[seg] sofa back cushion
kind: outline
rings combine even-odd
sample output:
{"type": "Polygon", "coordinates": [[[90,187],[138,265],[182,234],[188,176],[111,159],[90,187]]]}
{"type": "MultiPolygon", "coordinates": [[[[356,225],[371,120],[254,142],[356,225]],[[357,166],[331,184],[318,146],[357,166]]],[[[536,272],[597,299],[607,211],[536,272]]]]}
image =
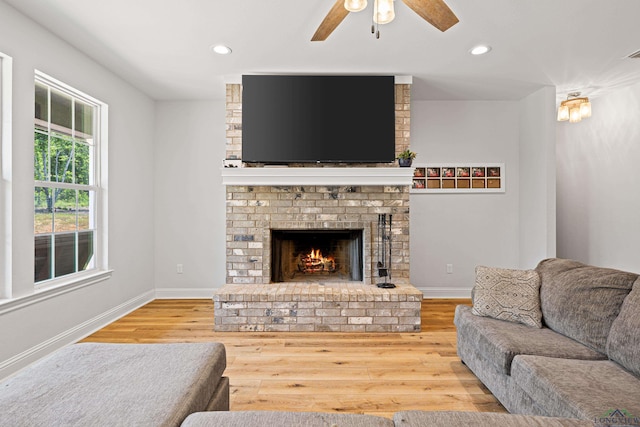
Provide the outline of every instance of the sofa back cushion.
{"type": "Polygon", "coordinates": [[[640,278],[635,281],[632,292],[625,298],[618,316],[613,323],[609,335],[607,343],[607,354],[610,359],[620,364],[636,375],[640,377],[640,278]]]}
{"type": "Polygon", "coordinates": [[[606,346],[609,332],[614,321],[618,315],[624,299],[630,292],[634,282],[638,278],[637,274],[611,269],[586,265],[576,261],[552,258],[540,262],[536,268],[541,277],[541,305],[544,323],[550,328],[606,355],[606,346]]]}
{"type": "Polygon", "coordinates": [[[539,292],[540,286],[539,274],[534,270],[519,270],[480,266],[476,266],[476,284],[472,290],[473,314],[527,325],[538,328],[542,328],[542,317],[539,292]]]}

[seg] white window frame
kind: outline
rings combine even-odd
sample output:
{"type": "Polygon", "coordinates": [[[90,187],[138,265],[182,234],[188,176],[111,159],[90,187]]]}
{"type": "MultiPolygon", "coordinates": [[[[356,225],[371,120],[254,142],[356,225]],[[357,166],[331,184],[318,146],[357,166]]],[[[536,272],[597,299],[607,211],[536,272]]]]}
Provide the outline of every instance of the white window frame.
{"type": "MultiPolygon", "coordinates": [[[[67,287],[75,288],[80,286],[89,285],[108,278],[111,274],[108,265],[108,165],[108,105],[103,102],[72,87],[46,74],[36,70],[34,84],[37,82],[93,105],[96,106],[94,144],[94,183],[91,187],[95,192],[96,203],[95,214],[94,268],[34,283],[35,291],[54,288],[67,287]]],[[[49,186],[51,182],[34,180],[34,187],[49,186]]],[[[67,187],[59,184],[55,187],[67,187]]]]}
{"type": "Polygon", "coordinates": [[[11,202],[12,162],[12,108],[12,57],[0,52],[0,299],[9,299],[12,295],[11,281],[12,277],[12,257],[11,222],[12,206],[11,202]]]}

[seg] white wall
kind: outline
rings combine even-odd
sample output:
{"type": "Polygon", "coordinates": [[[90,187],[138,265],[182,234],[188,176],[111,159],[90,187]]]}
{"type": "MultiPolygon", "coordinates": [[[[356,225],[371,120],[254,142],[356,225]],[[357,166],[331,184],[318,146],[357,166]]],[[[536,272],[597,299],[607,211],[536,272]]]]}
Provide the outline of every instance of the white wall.
{"type": "Polygon", "coordinates": [[[577,124],[559,123],[557,130],[557,205],[558,233],[557,238],[558,256],[598,266],[615,268],[640,273],[640,130],[640,85],[636,85],[592,100],[593,116],[577,124]]]}
{"type": "Polygon", "coordinates": [[[225,101],[221,100],[209,102],[158,102],[155,147],[155,257],[156,261],[155,280],[158,298],[190,297],[211,298],[213,289],[225,284],[226,249],[225,242],[226,237],[225,228],[226,222],[225,189],[222,183],[220,168],[225,155],[225,101]],[[183,264],[183,274],[177,274],[177,264],[183,264]]]}
{"type": "Polygon", "coordinates": [[[39,70],[109,104],[109,265],[114,270],[112,279],[15,309],[5,310],[0,303],[0,377],[7,375],[47,352],[77,339],[152,298],[154,294],[153,273],[154,262],[153,149],[153,133],[155,122],[153,101],[134,88],[5,4],[0,1],[0,51],[13,57],[12,228],[12,269],[11,286],[14,297],[27,297],[33,294],[34,261],[33,230],[33,166],[34,68],[39,70]]]}
{"type": "Polygon", "coordinates": [[[475,281],[475,268],[478,264],[508,268],[533,268],[540,260],[555,255],[555,175],[553,171],[555,135],[553,131],[553,113],[555,94],[554,88],[544,88],[520,101],[412,101],[411,148],[419,154],[416,161],[425,163],[488,162],[505,163],[506,179],[506,193],[446,194],[411,194],[411,283],[423,291],[427,297],[469,297],[475,281]],[[446,264],[453,264],[453,274],[446,273],[446,264]],[[551,161],[552,165],[547,168],[546,161],[551,161]]]}

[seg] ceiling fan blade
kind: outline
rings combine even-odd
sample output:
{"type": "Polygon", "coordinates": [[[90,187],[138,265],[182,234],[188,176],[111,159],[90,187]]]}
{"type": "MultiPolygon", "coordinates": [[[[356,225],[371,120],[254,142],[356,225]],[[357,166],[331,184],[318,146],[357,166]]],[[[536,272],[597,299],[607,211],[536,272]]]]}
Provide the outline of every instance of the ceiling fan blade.
{"type": "Polygon", "coordinates": [[[337,0],[320,25],[310,41],[325,41],[328,37],[350,12],[344,7],[344,0],[337,0]]]}
{"type": "Polygon", "coordinates": [[[438,29],[443,32],[460,21],[443,0],[403,0],[404,3],[421,17],[438,29]]]}

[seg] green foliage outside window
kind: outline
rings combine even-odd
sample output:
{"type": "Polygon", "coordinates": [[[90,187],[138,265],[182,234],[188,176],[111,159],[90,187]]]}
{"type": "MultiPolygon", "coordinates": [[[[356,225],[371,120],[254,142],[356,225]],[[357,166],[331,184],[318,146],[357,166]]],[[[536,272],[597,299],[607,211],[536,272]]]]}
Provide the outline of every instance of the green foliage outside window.
{"type": "MultiPolygon", "coordinates": [[[[36,130],[34,144],[34,180],[39,181],[50,181],[58,183],[90,184],[89,167],[91,159],[90,154],[92,149],[89,145],[55,133],[50,137],[45,133],[36,130]]],[[[61,188],[55,188],[41,187],[40,191],[36,192],[35,205],[51,213],[55,201],[56,207],[65,208],[75,208],[77,203],[82,206],[89,205],[88,192],[80,192],[77,202],[76,197],[67,192],[63,192],[61,188]]]]}

